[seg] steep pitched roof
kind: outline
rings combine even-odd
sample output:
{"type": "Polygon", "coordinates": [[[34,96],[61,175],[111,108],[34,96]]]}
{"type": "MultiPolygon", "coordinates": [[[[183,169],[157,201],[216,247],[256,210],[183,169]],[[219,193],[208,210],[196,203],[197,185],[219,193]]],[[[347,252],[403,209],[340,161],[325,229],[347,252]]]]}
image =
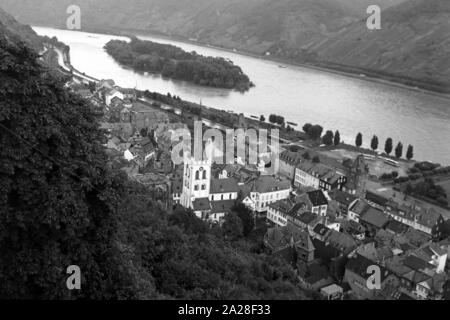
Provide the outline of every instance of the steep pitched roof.
{"type": "Polygon", "coordinates": [[[408,229],[408,226],[398,221],[394,220],[390,220],[387,224],[385,228],[386,230],[391,232],[395,234],[401,234],[405,233],[408,229]]]}
{"type": "Polygon", "coordinates": [[[360,199],[359,199],[348,209],[351,211],[355,213],[360,216],[366,211],[369,206],[364,200],[360,199]]]}
{"type": "Polygon", "coordinates": [[[211,213],[229,213],[235,204],[235,200],[224,200],[220,201],[211,201],[211,213]]]}
{"type": "Polygon", "coordinates": [[[315,213],[309,212],[305,212],[296,218],[300,221],[307,225],[308,225],[314,221],[318,219],[318,217],[315,213]]]}
{"type": "Polygon", "coordinates": [[[291,184],[289,180],[283,178],[279,178],[272,176],[261,176],[256,179],[252,181],[252,191],[260,193],[266,193],[273,192],[281,190],[287,190],[291,188],[291,184]]]}
{"type": "Polygon", "coordinates": [[[211,210],[211,206],[210,202],[208,198],[196,198],[193,202],[193,210],[196,211],[206,211],[211,210]]]}
{"type": "Polygon", "coordinates": [[[389,219],[388,215],[386,214],[382,211],[378,209],[369,206],[367,210],[364,212],[360,218],[360,220],[378,228],[382,228],[388,223],[389,219]]]}
{"type": "Polygon", "coordinates": [[[327,244],[334,247],[342,252],[347,253],[354,249],[356,247],[356,243],[354,239],[352,237],[345,234],[332,229],[331,229],[329,233],[326,236],[324,240],[327,244]]]}
{"type": "MultiPolygon", "coordinates": [[[[354,256],[350,257],[345,267],[348,271],[349,270],[363,278],[368,278],[369,274],[368,275],[367,271],[370,266],[377,265],[377,264],[373,261],[359,254],[355,254],[354,256]]],[[[377,266],[380,268],[381,274],[380,273],[381,278],[381,282],[383,282],[391,273],[387,269],[382,266],[377,266]]]]}
{"type": "Polygon", "coordinates": [[[318,223],[314,229],[313,228],[313,233],[314,233],[321,236],[325,236],[330,229],[323,224],[322,223],[318,223]]]}
{"type": "Polygon", "coordinates": [[[383,207],[386,205],[389,200],[389,199],[384,197],[380,195],[370,191],[366,191],[366,200],[367,200],[376,204],[383,207]]]}
{"type": "Polygon", "coordinates": [[[223,179],[212,178],[210,182],[210,194],[225,193],[239,192],[238,182],[235,178],[231,178],[223,179]]]}
{"type": "Polygon", "coordinates": [[[310,201],[314,207],[319,206],[323,206],[328,204],[328,201],[325,196],[322,190],[314,190],[316,191],[307,192],[307,194],[309,198],[310,201]]]}
{"type": "Polygon", "coordinates": [[[345,192],[338,189],[336,189],[329,193],[330,197],[334,200],[338,202],[348,206],[357,199],[357,197],[348,193],[345,192]]]}
{"type": "Polygon", "coordinates": [[[292,244],[296,246],[309,252],[314,250],[314,247],[308,233],[298,228],[291,225],[287,225],[286,227],[280,227],[270,228],[267,232],[265,238],[266,241],[272,249],[280,249],[288,246],[292,244]]]}

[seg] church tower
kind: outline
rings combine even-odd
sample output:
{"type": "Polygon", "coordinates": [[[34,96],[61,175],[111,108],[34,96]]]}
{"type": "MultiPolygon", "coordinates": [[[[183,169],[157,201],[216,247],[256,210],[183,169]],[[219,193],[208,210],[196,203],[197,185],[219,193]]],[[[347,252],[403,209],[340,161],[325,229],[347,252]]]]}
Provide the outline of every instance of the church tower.
{"type": "Polygon", "coordinates": [[[211,160],[195,160],[194,157],[186,156],[184,163],[183,186],[182,194],[180,201],[181,205],[187,208],[193,208],[192,204],[195,199],[205,198],[209,198],[210,190],[211,168],[211,160]]]}
{"type": "Polygon", "coordinates": [[[365,198],[366,190],[366,183],[368,178],[369,170],[368,165],[366,164],[364,156],[361,154],[356,158],[352,168],[352,170],[351,174],[355,184],[356,190],[356,196],[360,197],[361,198],[365,198]]]}

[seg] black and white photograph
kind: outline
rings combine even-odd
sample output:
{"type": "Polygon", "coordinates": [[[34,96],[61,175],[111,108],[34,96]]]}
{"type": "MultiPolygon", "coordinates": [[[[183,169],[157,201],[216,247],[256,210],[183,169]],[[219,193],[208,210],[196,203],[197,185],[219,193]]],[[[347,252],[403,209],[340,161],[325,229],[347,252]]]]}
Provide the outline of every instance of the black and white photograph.
{"type": "Polygon", "coordinates": [[[354,305],[369,300],[450,300],[450,0],[0,0],[0,301],[145,301],[164,312],[182,319],[229,318],[255,319],[278,315],[282,304],[297,311],[313,300],[326,304],[354,305]]]}

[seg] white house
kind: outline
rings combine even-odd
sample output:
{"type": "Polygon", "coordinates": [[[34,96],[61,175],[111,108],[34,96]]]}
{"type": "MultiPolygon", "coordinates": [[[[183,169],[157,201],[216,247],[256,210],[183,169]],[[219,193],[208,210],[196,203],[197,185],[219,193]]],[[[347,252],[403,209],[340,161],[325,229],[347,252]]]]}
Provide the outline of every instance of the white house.
{"type": "Polygon", "coordinates": [[[111,104],[112,99],[116,97],[122,100],[124,100],[124,94],[119,91],[115,89],[111,89],[105,93],[105,104],[109,107],[111,104]]]}

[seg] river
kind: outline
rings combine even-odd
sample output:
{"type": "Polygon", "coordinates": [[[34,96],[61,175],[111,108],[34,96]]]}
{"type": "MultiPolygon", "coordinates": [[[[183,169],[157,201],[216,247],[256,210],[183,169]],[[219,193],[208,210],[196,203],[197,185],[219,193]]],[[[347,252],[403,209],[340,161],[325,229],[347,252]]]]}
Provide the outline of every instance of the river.
{"type": "Polygon", "coordinates": [[[41,27],[32,27],[40,35],[54,36],[71,47],[71,61],[73,66],[80,71],[99,79],[114,79],[117,85],[165,93],[169,92],[184,99],[212,107],[257,116],[263,115],[267,118],[272,113],[284,116],[287,121],[298,123],[300,130],[305,122],[322,125],[325,130],[339,130],[342,138],[346,143],[353,144],[357,133],[361,132],[363,136],[364,146],[368,147],[372,136],[376,134],[379,139],[379,150],[383,150],[385,138],[390,137],[394,140],[394,148],[399,140],[404,144],[404,154],[408,144],[413,144],[415,159],[450,164],[450,100],[439,96],[396,86],[303,67],[284,64],[288,68],[280,68],[279,63],[210,47],[161,38],[156,36],[138,36],[143,39],[176,45],[188,51],[194,51],[204,55],[228,58],[241,67],[257,86],[244,93],[235,91],[202,87],[180,81],[164,79],[157,75],[138,73],[118,65],[102,48],[110,39],[128,39],[115,36],[97,34],[41,27]]]}

